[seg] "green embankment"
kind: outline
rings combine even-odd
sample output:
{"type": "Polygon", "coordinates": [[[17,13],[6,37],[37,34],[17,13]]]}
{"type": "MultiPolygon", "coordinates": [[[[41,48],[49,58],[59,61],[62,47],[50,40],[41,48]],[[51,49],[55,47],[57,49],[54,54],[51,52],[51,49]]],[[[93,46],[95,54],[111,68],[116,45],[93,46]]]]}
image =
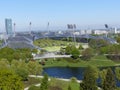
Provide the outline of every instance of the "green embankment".
{"type": "MultiPolygon", "coordinates": [[[[38,46],[50,52],[55,51],[59,51],[61,47],[65,47],[70,44],[74,44],[74,42],[63,41],[59,40],[45,39],[37,39],[39,40],[34,41],[34,45],[38,46]]],[[[76,43],[76,47],[79,47],[79,44],[80,44],[85,48],[89,47],[88,46],[88,45],[83,43],[76,43]]]]}
{"type": "Polygon", "coordinates": [[[47,61],[45,61],[45,65],[43,66],[44,68],[47,67],[86,67],[91,65],[94,66],[99,67],[114,66],[120,65],[120,62],[115,62],[106,58],[105,56],[94,56],[91,60],[85,61],[80,59],[74,60],[70,58],[63,58],[59,59],[61,58],[57,59],[58,58],[52,59],[47,59],[47,61]]]}

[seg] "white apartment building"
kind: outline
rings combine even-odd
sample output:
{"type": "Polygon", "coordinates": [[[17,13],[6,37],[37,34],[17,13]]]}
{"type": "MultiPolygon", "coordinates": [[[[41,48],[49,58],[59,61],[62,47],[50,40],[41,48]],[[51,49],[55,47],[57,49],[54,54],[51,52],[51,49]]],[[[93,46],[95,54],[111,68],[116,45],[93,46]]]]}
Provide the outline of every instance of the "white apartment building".
{"type": "Polygon", "coordinates": [[[108,31],[106,30],[93,30],[92,33],[93,34],[101,35],[102,34],[108,34],[108,31]]]}

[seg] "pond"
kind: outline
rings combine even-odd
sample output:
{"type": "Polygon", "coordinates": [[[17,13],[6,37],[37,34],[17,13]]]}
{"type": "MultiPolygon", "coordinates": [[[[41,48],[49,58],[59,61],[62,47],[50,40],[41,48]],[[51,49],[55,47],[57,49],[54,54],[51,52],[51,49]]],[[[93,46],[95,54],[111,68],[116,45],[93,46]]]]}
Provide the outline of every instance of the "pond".
{"type": "Polygon", "coordinates": [[[74,68],[60,67],[53,67],[51,68],[46,68],[44,69],[44,73],[46,73],[50,76],[60,78],[64,78],[68,79],[72,77],[75,77],[80,80],[82,79],[84,70],[86,68],[74,68]]]}
{"type": "MultiPolygon", "coordinates": [[[[75,77],[79,80],[82,80],[83,79],[83,75],[85,68],[83,67],[77,68],[63,67],[52,67],[50,68],[44,68],[44,72],[42,73],[47,73],[48,75],[52,77],[61,78],[70,79],[71,77],[75,77]]],[[[119,86],[120,88],[120,83],[118,82],[117,81],[117,86],[119,86]]],[[[104,69],[108,67],[103,67],[99,69],[104,69]]],[[[115,67],[110,67],[114,70],[115,67]]],[[[101,80],[97,80],[99,84],[99,82],[101,80]]]]}

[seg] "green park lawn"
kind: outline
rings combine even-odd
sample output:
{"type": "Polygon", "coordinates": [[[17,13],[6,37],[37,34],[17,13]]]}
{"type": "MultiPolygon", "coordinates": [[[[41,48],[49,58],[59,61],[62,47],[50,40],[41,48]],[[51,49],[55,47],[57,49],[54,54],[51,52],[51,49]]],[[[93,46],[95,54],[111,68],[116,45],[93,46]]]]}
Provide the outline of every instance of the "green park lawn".
{"type": "Polygon", "coordinates": [[[29,77],[28,80],[29,81],[24,81],[24,88],[29,87],[27,86],[31,86],[37,84],[41,82],[41,78],[33,78],[29,77]]]}
{"type": "Polygon", "coordinates": [[[78,84],[80,83],[69,81],[70,82],[66,81],[60,80],[53,78],[52,78],[49,85],[52,86],[57,86],[61,88],[63,89],[61,90],[68,90],[68,86],[72,87],[71,88],[71,90],[79,90],[80,85],[78,84]]]}
{"type": "Polygon", "coordinates": [[[59,51],[61,47],[62,46],[52,46],[50,47],[46,47],[42,48],[45,49],[47,51],[52,52],[59,51]]]}
{"type": "MultiPolygon", "coordinates": [[[[35,41],[34,40],[34,45],[38,46],[44,49],[45,50],[47,50],[49,52],[59,51],[61,47],[65,47],[70,44],[74,44],[74,42],[63,41],[59,40],[45,39],[39,39],[35,41]]],[[[82,43],[76,43],[76,47],[78,48],[80,44],[84,47],[82,48],[88,48],[88,44],[82,43]]]]}
{"type": "MultiPolygon", "coordinates": [[[[53,90],[53,88],[57,87],[57,88],[61,88],[63,90],[68,90],[69,85],[71,88],[71,90],[79,90],[80,84],[75,81],[65,81],[54,78],[49,78],[52,80],[49,81],[49,85],[48,90],[53,90]]],[[[30,84],[27,86],[32,86],[36,84],[39,84],[41,82],[39,81],[38,83],[34,83],[37,81],[35,80],[40,78],[33,78],[32,83],[31,85],[31,82],[29,82],[30,84]]],[[[38,88],[34,90],[39,90],[39,86],[35,87],[38,88]]],[[[29,89],[32,90],[34,89],[29,89]]],[[[56,90],[55,88],[54,90],[56,90]]],[[[57,90],[58,90],[59,89],[57,89],[57,90]]]]}
{"type": "Polygon", "coordinates": [[[75,60],[74,60],[70,58],[63,58],[59,59],[61,58],[57,59],[58,58],[52,59],[47,59],[47,61],[45,61],[45,65],[43,66],[44,68],[47,67],[86,67],[91,65],[94,66],[99,67],[114,66],[120,65],[120,62],[115,62],[106,58],[105,56],[94,56],[92,59],[87,61],[79,59],[75,60]]]}
{"type": "Polygon", "coordinates": [[[69,44],[73,44],[73,42],[62,41],[58,40],[46,39],[39,39],[35,41],[34,40],[34,44],[37,46],[41,47],[42,48],[46,47],[59,46],[65,46],[69,44]]]}

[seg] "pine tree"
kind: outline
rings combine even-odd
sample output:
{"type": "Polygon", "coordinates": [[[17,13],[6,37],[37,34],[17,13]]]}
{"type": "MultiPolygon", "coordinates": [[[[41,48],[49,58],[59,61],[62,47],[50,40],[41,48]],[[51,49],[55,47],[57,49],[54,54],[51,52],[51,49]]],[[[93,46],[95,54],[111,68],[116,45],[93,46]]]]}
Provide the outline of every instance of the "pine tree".
{"type": "Polygon", "coordinates": [[[42,80],[40,87],[40,90],[48,90],[48,76],[49,75],[45,74],[43,79],[42,80]]]}
{"type": "Polygon", "coordinates": [[[107,73],[105,79],[103,83],[103,90],[115,90],[116,88],[115,76],[114,75],[112,70],[110,69],[112,68],[108,68],[107,73]]]}
{"type": "Polygon", "coordinates": [[[81,83],[80,84],[80,90],[97,90],[96,79],[97,79],[95,69],[93,67],[90,67],[86,68],[86,69],[84,73],[84,74],[83,82],[81,83]]]}
{"type": "Polygon", "coordinates": [[[71,90],[70,84],[68,87],[68,90],[71,90]]]}

